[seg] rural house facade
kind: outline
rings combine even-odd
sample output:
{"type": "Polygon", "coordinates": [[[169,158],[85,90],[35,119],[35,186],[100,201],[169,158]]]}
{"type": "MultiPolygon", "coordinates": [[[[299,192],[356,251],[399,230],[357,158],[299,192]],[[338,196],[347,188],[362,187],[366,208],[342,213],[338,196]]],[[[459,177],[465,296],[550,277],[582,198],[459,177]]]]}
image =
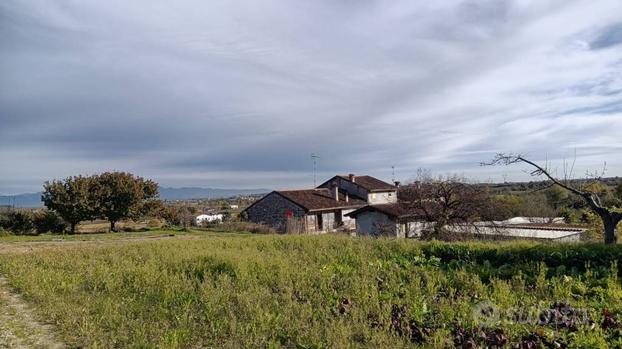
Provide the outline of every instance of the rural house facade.
{"type": "Polygon", "coordinates": [[[270,226],[279,231],[296,232],[324,232],[333,231],[338,229],[351,230],[355,228],[355,221],[347,214],[357,209],[373,203],[397,202],[397,187],[373,177],[369,176],[356,176],[352,174],[347,176],[335,176],[314,189],[273,191],[254,203],[244,210],[249,221],[270,226]]]}
{"type": "Polygon", "coordinates": [[[391,203],[371,204],[358,209],[347,214],[348,217],[355,219],[357,235],[382,236],[402,237],[403,238],[419,236],[425,228],[429,228],[430,223],[426,223],[422,217],[417,217],[400,203],[391,203]]]}

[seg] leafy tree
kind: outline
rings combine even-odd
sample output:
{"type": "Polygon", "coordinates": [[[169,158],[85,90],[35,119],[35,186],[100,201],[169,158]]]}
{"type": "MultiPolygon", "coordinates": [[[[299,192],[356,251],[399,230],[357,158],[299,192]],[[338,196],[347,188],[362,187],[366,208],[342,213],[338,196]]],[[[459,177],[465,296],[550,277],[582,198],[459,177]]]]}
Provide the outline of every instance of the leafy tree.
{"type": "Polygon", "coordinates": [[[183,208],[179,206],[175,205],[165,205],[160,212],[159,218],[164,219],[168,226],[172,226],[181,225],[183,218],[183,208]]]}
{"type": "Polygon", "coordinates": [[[164,203],[160,200],[148,200],[146,201],[145,201],[141,208],[140,212],[140,216],[143,217],[160,217],[162,216],[162,212],[165,208],[165,207],[164,203]]]}
{"type": "Polygon", "coordinates": [[[69,224],[71,233],[75,233],[76,224],[84,220],[89,220],[95,218],[95,208],[92,195],[93,181],[92,177],[76,176],[72,176],[60,181],[45,182],[42,196],[42,200],[47,208],[56,212],[69,224]]]}
{"type": "Polygon", "coordinates": [[[567,207],[566,207],[562,209],[561,209],[559,213],[560,216],[563,217],[565,222],[569,224],[573,224],[578,223],[579,219],[577,211],[571,208],[567,207]]]}
{"type": "Polygon", "coordinates": [[[615,197],[619,200],[617,201],[622,202],[622,181],[621,179],[617,186],[615,190],[615,197]]]}
{"type": "Polygon", "coordinates": [[[563,204],[567,202],[569,197],[568,192],[556,186],[551,187],[544,191],[546,197],[548,202],[552,208],[556,210],[563,206],[563,204]]]}
{"type": "Polygon", "coordinates": [[[158,196],[158,184],[126,172],[106,172],[94,177],[94,187],[93,191],[96,202],[96,209],[99,215],[107,219],[110,223],[110,230],[115,232],[115,225],[119,220],[129,218],[139,217],[143,211],[146,202],[158,196]]]}

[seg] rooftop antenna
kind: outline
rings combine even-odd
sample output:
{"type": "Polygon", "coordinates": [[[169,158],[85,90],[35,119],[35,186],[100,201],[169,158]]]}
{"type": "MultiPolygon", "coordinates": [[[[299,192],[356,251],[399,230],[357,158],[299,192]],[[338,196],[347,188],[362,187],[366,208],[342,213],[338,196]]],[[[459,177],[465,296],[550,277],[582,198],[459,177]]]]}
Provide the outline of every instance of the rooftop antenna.
{"type": "Polygon", "coordinates": [[[391,166],[392,170],[392,182],[395,183],[395,165],[393,165],[391,166]]]}
{"type": "Polygon", "coordinates": [[[313,183],[314,189],[316,186],[316,177],[317,163],[317,159],[320,157],[314,153],[312,153],[311,156],[312,162],[313,160],[313,183]]]}

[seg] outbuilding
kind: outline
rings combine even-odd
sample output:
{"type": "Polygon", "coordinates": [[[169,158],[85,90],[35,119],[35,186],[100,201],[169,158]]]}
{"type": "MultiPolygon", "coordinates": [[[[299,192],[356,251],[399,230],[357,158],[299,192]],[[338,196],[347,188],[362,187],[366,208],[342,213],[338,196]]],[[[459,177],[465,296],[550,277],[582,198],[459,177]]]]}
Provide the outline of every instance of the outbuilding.
{"type": "Polygon", "coordinates": [[[424,222],[421,218],[409,212],[403,204],[397,203],[389,203],[385,204],[375,204],[364,206],[346,215],[356,220],[356,229],[357,235],[403,237],[416,237],[420,236],[424,229],[430,228],[431,224],[424,222]]]}

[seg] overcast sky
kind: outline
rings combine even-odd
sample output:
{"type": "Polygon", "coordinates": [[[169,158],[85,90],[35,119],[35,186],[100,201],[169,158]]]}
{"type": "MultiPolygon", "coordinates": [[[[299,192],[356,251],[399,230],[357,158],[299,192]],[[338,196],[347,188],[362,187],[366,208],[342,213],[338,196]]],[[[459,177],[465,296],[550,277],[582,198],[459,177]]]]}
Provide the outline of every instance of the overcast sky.
{"type": "Polygon", "coordinates": [[[572,159],[576,150],[576,174],[581,177],[587,169],[600,169],[607,160],[608,176],[622,175],[622,0],[367,1],[363,0],[287,1],[276,0],[246,1],[100,1],[4,0],[0,2],[0,193],[10,194],[40,190],[43,180],[110,170],[125,170],[154,179],[164,186],[202,186],[240,188],[288,188],[312,186],[311,152],[319,154],[318,181],[336,173],[371,174],[390,181],[392,164],[399,180],[411,179],[419,167],[439,173],[456,172],[480,180],[526,179],[523,166],[483,168],[477,165],[500,151],[523,152],[538,161],[572,159]]]}

